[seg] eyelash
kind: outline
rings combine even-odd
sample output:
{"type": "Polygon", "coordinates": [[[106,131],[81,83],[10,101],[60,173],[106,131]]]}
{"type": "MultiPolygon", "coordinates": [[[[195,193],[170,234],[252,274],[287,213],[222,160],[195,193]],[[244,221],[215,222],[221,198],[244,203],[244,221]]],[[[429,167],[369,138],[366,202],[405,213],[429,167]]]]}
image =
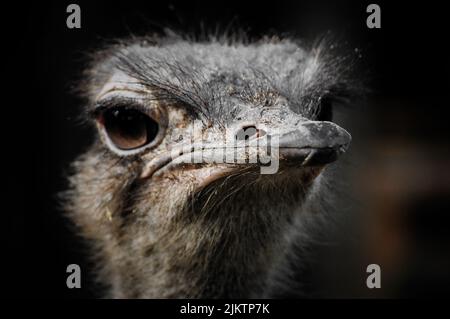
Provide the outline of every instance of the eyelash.
{"type": "Polygon", "coordinates": [[[114,97],[103,100],[99,101],[94,105],[93,109],[88,112],[90,118],[95,119],[103,112],[109,109],[116,108],[133,109],[144,113],[148,113],[151,109],[142,104],[142,102],[137,102],[141,100],[133,98],[114,97]]]}

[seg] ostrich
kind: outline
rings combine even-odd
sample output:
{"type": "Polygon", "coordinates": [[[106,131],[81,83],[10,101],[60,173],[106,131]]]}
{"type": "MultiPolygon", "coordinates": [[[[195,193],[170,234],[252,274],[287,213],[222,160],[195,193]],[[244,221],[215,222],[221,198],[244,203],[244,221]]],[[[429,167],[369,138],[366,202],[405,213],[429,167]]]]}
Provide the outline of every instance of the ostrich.
{"type": "Polygon", "coordinates": [[[333,102],[352,91],[348,60],[333,54],[326,41],[307,48],[295,40],[266,37],[256,41],[212,37],[207,40],[195,40],[174,36],[140,38],[116,43],[96,53],[80,87],[86,102],[86,118],[95,126],[96,138],[89,150],[74,162],[66,206],[71,218],[91,245],[99,278],[107,287],[107,296],[117,298],[239,298],[270,297],[289,286],[289,276],[298,241],[305,237],[301,227],[303,218],[318,213],[331,197],[334,161],[348,149],[351,137],[348,132],[333,122],[333,102]],[[210,150],[234,148],[224,145],[224,130],[233,133],[240,144],[273,136],[279,140],[277,158],[280,168],[273,174],[261,174],[261,162],[249,160],[256,156],[254,152],[241,152],[237,161],[180,161],[182,157],[191,156],[198,151],[191,146],[202,142],[210,150]]]}

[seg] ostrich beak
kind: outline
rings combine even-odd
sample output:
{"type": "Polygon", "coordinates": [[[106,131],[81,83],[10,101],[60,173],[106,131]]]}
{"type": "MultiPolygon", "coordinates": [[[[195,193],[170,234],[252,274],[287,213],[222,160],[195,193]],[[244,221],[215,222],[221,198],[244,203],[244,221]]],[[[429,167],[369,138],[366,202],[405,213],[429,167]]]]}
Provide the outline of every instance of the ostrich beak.
{"type": "MultiPolygon", "coordinates": [[[[261,158],[261,150],[270,148],[270,162],[269,169],[263,165],[261,165],[261,174],[273,174],[277,172],[279,162],[297,166],[323,166],[334,161],[347,150],[351,140],[351,135],[345,130],[332,122],[318,121],[304,121],[290,128],[283,128],[283,133],[279,133],[262,137],[254,138],[247,142],[236,142],[234,138],[232,144],[223,142],[210,144],[192,144],[186,145],[154,159],[146,165],[141,175],[142,178],[148,178],[158,171],[158,175],[181,165],[190,164],[194,165],[209,163],[221,164],[214,167],[210,174],[220,176],[234,171],[243,165],[258,164],[257,159],[261,158]],[[198,161],[192,161],[199,154],[198,161]]],[[[269,164],[260,160],[259,164],[269,164]]]]}
{"type": "Polygon", "coordinates": [[[294,162],[301,163],[302,166],[311,166],[324,165],[335,161],[341,154],[345,153],[348,148],[351,141],[351,135],[344,129],[332,122],[312,121],[306,121],[293,130],[279,136],[279,151],[280,159],[290,162],[294,162]]]}

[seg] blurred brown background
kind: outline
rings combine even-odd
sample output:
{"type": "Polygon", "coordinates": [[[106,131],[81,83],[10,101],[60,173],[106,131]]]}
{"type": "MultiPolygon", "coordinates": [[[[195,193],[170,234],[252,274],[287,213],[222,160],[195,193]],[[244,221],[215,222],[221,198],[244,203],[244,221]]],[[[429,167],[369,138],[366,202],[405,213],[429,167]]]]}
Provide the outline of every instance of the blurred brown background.
{"type": "Polygon", "coordinates": [[[15,83],[24,83],[23,75],[32,72],[33,78],[26,91],[20,90],[13,110],[21,121],[14,131],[14,138],[7,141],[13,150],[27,151],[27,157],[14,157],[12,161],[22,167],[7,180],[10,186],[5,195],[15,203],[14,213],[6,214],[11,223],[8,234],[12,257],[7,259],[12,296],[72,298],[100,296],[93,281],[90,264],[86,260],[85,248],[62,215],[55,194],[66,187],[64,174],[71,160],[89,145],[90,135],[77,121],[80,101],[68,92],[84,65],[83,52],[97,46],[105,39],[124,36],[167,25],[186,31],[198,31],[202,23],[207,26],[226,25],[233,20],[254,36],[269,32],[282,33],[287,32],[308,39],[330,30],[363,52],[361,70],[371,90],[364,101],[348,110],[347,126],[354,139],[349,163],[351,173],[348,182],[352,197],[349,213],[342,215],[340,229],[312,251],[314,263],[305,271],[306,287],[317,297],[448,297],[450,293],[450,172],[448,99],[450,70],[444,10],[439,2],[430,1],[417,5],[405,1],[397,2],[375,1],[382,9],[382,29],[370,31],[365,25],[367,1],[302,1],[269,2],[129,1],[121,3],[74,1],[82,7],[82,29],[69,31],[65,25],[67,1],[52,1],[27,6],[24,24],[22,7],[19,12],[22,18],[15,26],[20,36],[20,69],[15,83]],[[77,262],[84,270],[82,289],[69,291],[65,285],[66,265],[77,262]],[[367,289],[365,267],[372,263],[380,264],[382,272],[381,289],[367,289]],[[34,273],[32,286],[27,275],[31,268],[34,273]]]}

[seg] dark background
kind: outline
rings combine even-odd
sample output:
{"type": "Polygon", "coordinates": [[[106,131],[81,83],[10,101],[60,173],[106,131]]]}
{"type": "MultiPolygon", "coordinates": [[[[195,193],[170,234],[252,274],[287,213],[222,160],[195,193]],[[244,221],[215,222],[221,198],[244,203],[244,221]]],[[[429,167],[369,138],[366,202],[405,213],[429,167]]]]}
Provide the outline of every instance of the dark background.
{"type": "Polygon", "coordinates": [[[85,248],[58,207],[57,193],[66,187],[65,174],[71,161],[89,146],[91,132],[83,127],[77,119],[81,101],[69,91],[85,65],[84,52],[99,46],[105,40],[169,26],[179,30],[199,33],[202,24],[208,29],[217,25],[226,26],[232,21],[255,37],[269,33],[289,33],[309,40],[330,30],[363,52],[362,67],[371,74],[368,79],[371,89],[362,117],[357,118],[365,128],[362,152],[352,181],[364,205],[358,222],[353,225],[363,230],[358,246],[343,245],[338,253],[329,249],[321,249],[318,264],[308,281],[320,291],[318,297],[425,297],[448,296],[450,292],[450,237],[449,233],[450,191],[448,132],[449,53],[447,49],[448,29],[442,2],[396,2],[374,1],[382,7],[382,29],[366,28],[366,6],[373,1],[257,1],[177,1],[165,2],[128,0],[123,2],[91,1],[75,1],[81,8],[82,29],[67,29],[66,24],[66,6],[74,1],[52,1],[30,4],[16,9],[20,16],[11,29],[18,33],[19,44],[11,51],[19,58],[14,79],[14,103],[8,108],[13,114],[4,117],[4,127],[8,127],[3,144],[10,150],[8,157],[12,164],[4,195],[12,205],[4,209],[8,219],[7,240],[8,257],[3,261],[11,270],[6,273],[12,297],[55,298],[100,297],[85,257],[85,248]],[[382,289],[370,292],[365,286],[364,264],[379,263],[383,269],[382,289]],[[82,289],[68,290],[65,284],[67,264],[78,263],[83,270],[82,289]]]}

